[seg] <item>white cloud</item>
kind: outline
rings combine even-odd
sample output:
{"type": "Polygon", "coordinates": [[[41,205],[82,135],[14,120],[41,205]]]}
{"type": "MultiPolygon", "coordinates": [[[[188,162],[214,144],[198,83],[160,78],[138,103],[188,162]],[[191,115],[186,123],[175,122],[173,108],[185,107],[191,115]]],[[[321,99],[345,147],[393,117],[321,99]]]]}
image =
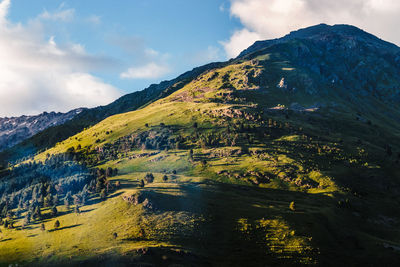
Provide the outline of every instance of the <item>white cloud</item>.
{"type": "Polygon", "coordinates": [[[241,30],[235,31],[231,37],[230,40],[226,41],[222,41],[220,42],[223,46],[227,55],[231,58],[235,57],[245,48],[249,46],[259,39],[261,39],[259,34],[255,32],[252,32],[247,29],[243,29],[241,30]]]}
{"type": "Polygon", "coordinates": [[[144,50],[144,54],[149,57],[157,57],[161,54],[159,52],[151,48],[147,48],[144,50]]]}
{"type": "Polygon", "coordinates": [[[170,72],[170,69],[165,65],[158,64],[154,62],[150,62],[142,66],[134,67],[132,67],[119,75],[123,79],[154,79],[162,77],[170,72]]]}
{"type": "Polygon", "coordinates": [[[60,10],[53,12],[49,12],[46,10],[41,14],[39,16],[40,19],[49,20],[54,20],[52,21],[58,20],[66,22],[72,21],[72,18],[73,20],[75,14],[75,10],[73,9],[66,9],[64,10],[60,10]]]}
{"type": "Polygon", "coordinates": [[[8,9],[9,11],[10,4],[10,0],[3,0],[0,4],[0,25],[4,25],[7,21],[8,9]]]}
{"type": "Polygon", "coordinates": [[[95,25],[97,25],[101,24],[101,17],[97,15],[92,15],[88,17],[87,20],[89,22],[95,25]]]}
{"type": "Polygon", "coordinates": [[[40,21],[36,20],[27,25],[14,24],[7,20],[8,9],[10,4],[10,0],[3,0],[0,5],[0,116],[4,116],[39,113],[46,110],[65,111],[82,106],[91,107],[111,102],[120,95],[119,90],[89,73],[111,66],[114,63],[109,59],[88,54],[82,45],[74,44],[58,45],[56,37],[46,38],[40,21]]]}
{"type": "Polygon", "coordinates": [[[400,21],[400,1],[396,0],[325,0],[230,0],[231,4],[230,11],[231,15],[239,19],[243,25],[243,29],[240,29],[234,32],[230,40],[222,42],[226,52],[229,57],[237,56],[240,52],[248,47],[257,39],[270,39],[280,37],[294,30],[321,23],[336,24],[349,24],[354,25],[374,34],[384,39],[400,44],[400,36],[397,28],[400,21]]]}

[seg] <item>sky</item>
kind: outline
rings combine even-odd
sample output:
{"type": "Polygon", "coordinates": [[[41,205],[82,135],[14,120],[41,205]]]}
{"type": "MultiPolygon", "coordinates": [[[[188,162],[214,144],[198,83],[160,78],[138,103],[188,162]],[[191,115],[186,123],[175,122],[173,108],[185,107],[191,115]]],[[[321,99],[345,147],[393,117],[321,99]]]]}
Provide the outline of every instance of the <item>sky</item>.
{"type": "Polygon", "coordinates": [[[297,29],[321,23],[334,24],[352,24],[396,44],[400,44],[400,36],[396,28],[400,21],[400,1],[396,0],[191,0],[84,0],[0,0],[0,117],[38,114],[44,111],[66,111],[80,107],[93,107],[110,103],[122,95],[143,89],[153,83],[171,79],[186,71],[209,62],[222,61],[234,57],[257,40],[277,38],[297,29]]]}

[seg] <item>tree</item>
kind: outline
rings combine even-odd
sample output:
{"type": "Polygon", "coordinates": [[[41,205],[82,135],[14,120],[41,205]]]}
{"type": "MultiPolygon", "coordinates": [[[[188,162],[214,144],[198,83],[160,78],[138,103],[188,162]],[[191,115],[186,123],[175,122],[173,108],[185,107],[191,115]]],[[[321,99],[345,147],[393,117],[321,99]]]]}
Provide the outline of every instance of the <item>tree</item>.
{"type": "Polygon", "coordinates": [[[204,158],[201,162],[201,164],[204,168],[205,167],[207,166],[207,162],[204,158]]]}
{"type": "Polygon", "coordinates": [[[24,218],[24,224],[27,225],[30,223],[30,219],[31,215],[29,212],[27,212],[24,218]]]}
{"type": "Polygon", "coordinates": [[[73,201],[74,205],[76,205],[80,204],[81,200],[80,201],[80,196],[76,194],[76,195],[73,196],[73,201]]]}
{"type": "Polygon", "coordinates": [[[74,211],[76,214],[80,214],[80,211],[79,206],[76,205],[74,209],[74,211]]]}
{"type": "Polygon", "coordinates": [[[152,183],[154,180],[154,175],[151,173],[147,173],[145,177],[145,181],[148,183],[152,183]]]}
{"type": "Polygon", "coordinates": [[[57,206],[59,201],[58,196],[56,193],[53,199],[53,205],[56,206],[57,206]]]}
{"type": "Polygon", "coordinates": [[[60,227],[60,223],[59,220],[55,220],[57,221],[54,223],[54,229],[58,229],[60,227]]]}
{"type": "Polygon", "coordinates": [[[107,190],[103,189],[102,190],[100,193],[100,197],[101,199],[105,199],[106,197],[106,191],[107,190]]]}
{"type": "Polygon", "coordinates": [[[110,167],[109,166],[106,170],[106,177],[112,177],[113,175],[113,169],[110,167]]]}
{"type": "Polygon", "coordinates": [[[69,200],[65,198],[64,200],[64,204],[67,210],[69,210],[70,206],[69,200]]]}
{"type": "Polygon", "coordinates": [[[168,176],[166,175],[163,176],[163,181],[166,182],[168,181],[168,176]]]}
{"type": "Polygon", "coordinates": [[[68,208],[69,208],[70,202],[72,198],[71,196],[71,192],[69,190],[65,196],[64,201],[64,205],[68,208]]]}
{"type": "Polygon", "coordinates": [[[44,198],[44,207],[48,207],[52,205],[51,204],[53,203],[53,198],[51,194],[50,194],[44,198]]]}
{"type": "Polygon", "coordinates": [[[193,159],[194,152],[193,154],[193,149],[190,149],[188,159],[190,162],[193,162],[194,158],[193,159]]]}
{"type": "Polygon", "coordinates": [[[96,192],[101,192],[102,188],[103,190],[105,186],[105,179],[103,179],[102,177],[97,179],[96,188],[96,192]]]}
{"type": "Polygon", "coordinates": [[[33,215],[34,219],[41,219],[42,216],[40,207],[38,206],[37,205],[34,209],[33,215]]]}
{"type": "Polygon", "coordinates": [[[57,215],[58,211],[56,207],[57,206],[53,206],[51,210],[51,214],[53,217],[57,215]]]}

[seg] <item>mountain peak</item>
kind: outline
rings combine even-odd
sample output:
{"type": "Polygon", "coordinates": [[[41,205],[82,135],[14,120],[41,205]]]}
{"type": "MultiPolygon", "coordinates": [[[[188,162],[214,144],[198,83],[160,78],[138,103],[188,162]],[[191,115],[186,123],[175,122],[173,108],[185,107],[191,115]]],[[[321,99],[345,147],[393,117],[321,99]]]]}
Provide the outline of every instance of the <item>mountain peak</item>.
{"type": "Polygon", "coordinates": [[[330,25],[322,23],[320,24],[293,31],[283,37],[269,40],[257,41],[251,46],[242,52],[239,56],[240,57],[250,54],[258,50],[266,48],[276,44],[288,42],[294,40],[308,40],[321,43],[327,43],[333,40],[350,40],[367,44],[370,47],[374,47],[377,49],[383,49],[388,52],[399,52],[400,48],[393,44],[383,40],[353,25],[342,24],[330,25]]]}

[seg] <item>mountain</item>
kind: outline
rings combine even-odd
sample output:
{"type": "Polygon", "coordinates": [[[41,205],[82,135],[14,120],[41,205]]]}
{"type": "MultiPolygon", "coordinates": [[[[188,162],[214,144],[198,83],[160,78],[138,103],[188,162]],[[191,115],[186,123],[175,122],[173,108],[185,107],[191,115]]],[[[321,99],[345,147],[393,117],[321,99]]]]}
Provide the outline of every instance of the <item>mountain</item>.
{"type": "Polygon", "coordinates": [[[107,105],[89,109],[85,109],[72,119],[58,125],[44,129],[36,134],[13,147],[7,146],[11,148],[0,153],[0,162],[15,161],[34,154],[42,150],[52,146],[61,141],[81,131],[85,128],[89,127],[109,116],[134,110],[139,108],[159,98],[167,95],[182,87],[189,81],[207,69],[211,69],[219,66],[225,63],[212,63],[194,69],[185,73],[170,81],[164,81],[159,84],[154,84],[143,90],[126,95],[107,105]]]}
{"type": "Polygon", "coordinates": [[[318,25],[294,32],[280,39],[258,42],[230,61],[207,66],[192,73],[181,84],[158,91],[156,96],[134,110],[110,116],[28,159],[0,172],[0,208],[3,224],[7,224],[0,245],[0,263],[45,266],[94,265],[187,266],[300,266],[304,265],[327,266],[399,266],[400,233],[398,229],[400,180],[400,113],[397,107],[400,81],[399,48],[352,26],[344,25],[318,25]]]}
{"type": "Polygon", "coordinates": [[[47,112],[34,116],[30,116],[10,117],[0,118],[0,151],[9,148],[46,129],[58,125],[63,124],[72,119],[80,113],[85,110],[81,108],[70,111],[66,113],[47,112]]]}

